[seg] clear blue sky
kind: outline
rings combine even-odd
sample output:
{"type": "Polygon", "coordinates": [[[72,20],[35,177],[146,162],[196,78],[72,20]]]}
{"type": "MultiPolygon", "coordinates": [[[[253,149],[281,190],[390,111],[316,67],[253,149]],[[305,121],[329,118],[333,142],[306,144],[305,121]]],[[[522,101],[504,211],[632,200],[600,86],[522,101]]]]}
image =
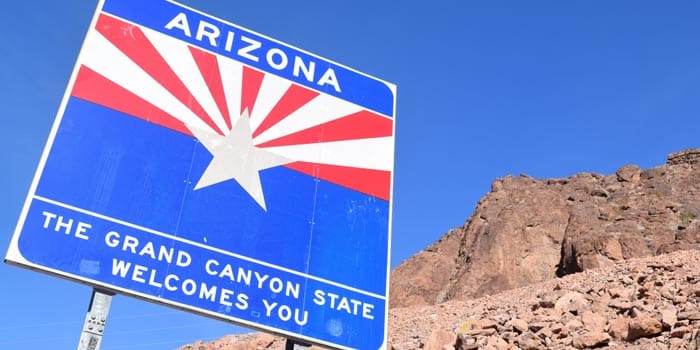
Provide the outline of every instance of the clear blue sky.
{"type": "MultiPolygon", "coordinates": [[[[391,82],[398,85],[392,260],[393,267],[455,227],[461,226],[495,178],[524,173],[536,177],[564,177],[579,172],[613,173],[621,165],[633,163],[645,168],[663,164],[668,153],[700,145],[700,2],[687,0],[671,1],[399,1],[282,1],[260,2],[187,0],[185,4],[391,82]]],[[[8,1],[0,15],[0,30],[3,34],[0,75],[4,127],[0,128],[3,195],[0,199],[0,244],[6,248],[97,1],[8,1]]],[[[91,288],[2,264],[0,268],[0,349],[75,349],[91,288]]],[[[172,349],[198,339],[210,340],[241,329],[230,325],[124,297],[115,297],[103,349],[172,349]]]]}

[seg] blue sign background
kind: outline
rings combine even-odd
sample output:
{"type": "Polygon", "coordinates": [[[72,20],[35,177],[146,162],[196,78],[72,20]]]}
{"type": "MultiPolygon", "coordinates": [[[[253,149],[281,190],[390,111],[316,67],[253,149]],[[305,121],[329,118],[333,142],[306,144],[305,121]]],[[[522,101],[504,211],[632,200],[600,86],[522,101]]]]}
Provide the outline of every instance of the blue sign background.
{"type": "Polygon", "coordinates": [[[379,233],[388,231],[388,202],[281,167],[261,171],[261,180],[266,186],[268,210],[264,212],[234,180],[194,192],[197,177],[211,160],[211,155],[196,139],[88,102],[71,97],[37,190],[37,195],[197,242],[232,250],[249,257],[335,281],[376,294],[384,294],[387,252],[388,237],[379,233]],[[356,259],[356,251],[371,259],[356,259]]]}
{"type": "MultiPolygon", "coordinates": [[[[195,184],[213,157],[196,138],[66,94],[64,111],[31,190],[6,260],[10,262],[125,293],[305,340],[338,347],[370,349],[385,346],[390,202],[380,199],[280,166],[260,171],[261,182],[265,184],[265,211],[233,180],[194,191],[195,184]],[[184,252],[191,259],[184,267],[159,255],[159,249],[184,252]],[[247,283],[238,275],[239,271],[262,277],[247,283]],[[224,266],[230,266],[232,272],[221,276],[224,266]],[[79,222],[84,224],[85,232],[76,232],[79,222]],[[298,288],[298,295],[288,290],[298,288]]],[[[394,96],[385,83],[324,60],[333,67],[344,87],[343,92],[325,91],[362,106],[393,117],[394,96]]],[[[182,10],[194,18],[211,19],[166,1],[106,1],[104,11],[162,32],[162,25],[182,10]]],[[[252,33],[244,32],[267,46],[279,47],[290,55],[310,55],[252,33]]],[[[259,64],[255,67],[304,84],[295,77],[259,64]]],[[[219,22],[240,32],[245,30],[219,22]]],[[[201,44],[182,36],[193,45],[201,44]]]]}

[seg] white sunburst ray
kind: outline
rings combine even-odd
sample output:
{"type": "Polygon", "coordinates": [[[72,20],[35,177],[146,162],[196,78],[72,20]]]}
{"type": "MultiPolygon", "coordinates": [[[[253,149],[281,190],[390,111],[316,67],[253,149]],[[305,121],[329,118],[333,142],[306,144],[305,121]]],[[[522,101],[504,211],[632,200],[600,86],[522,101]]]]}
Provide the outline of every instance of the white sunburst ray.
{"type": "Polygon", "coordinates": [[[205,130],[211,129],[205,123],[186,106],[162,86],[99,32],[95,31],[89,40],[81,58],[81,63],[99,74],[134,94],[140,97],[184,123],[205,130]]]}
{"type": "Polygon", "coordinates": [[[144,34],[149,40],[160,54],[166,59],[170,67],[180,79],[220,130],[226,135],[229,131],[222,115],[199,68],[189,49],[188,45],[174,38],[162,34],[147,28],[142,28],[144,34]]]}
{"type": "Polygon", "coordinates": [[[319,95],[295,111],[291,113],[284,119],[277,123],[269,129],[257,136],[254,140],[255,145],[260,144],[304,130],[318,125],[332,121],[363,110],[362,108],[354,104],[332,96],[324,94],[319,95]]]}
{"type": "Polygon", "coordinates": [[[250,126],[252,131],[256,130],[284,95],[291,85],[291,82],[271,74],[265,74],[260,87],[255,104],[250,115],[250,126]]]}
{"type": "Polygon", "coordinates": [[[219,66],[221,77],[223,87],[230,118],[231,126],[234,127],[240,118],[241,110],[241,100],[243,64],[234,60],[217,55],[217,59],[219,66]]]}
{"type": "Polygon", "coordinates": [[[387,137],[379,137],[317,143],[282,146],[268,147],[262,148],[266,151],[273,153],[291,160],[296,161],[376,170],[393,171],[393,153],[394,144],[393,137],[389,136],[387,137]]]}

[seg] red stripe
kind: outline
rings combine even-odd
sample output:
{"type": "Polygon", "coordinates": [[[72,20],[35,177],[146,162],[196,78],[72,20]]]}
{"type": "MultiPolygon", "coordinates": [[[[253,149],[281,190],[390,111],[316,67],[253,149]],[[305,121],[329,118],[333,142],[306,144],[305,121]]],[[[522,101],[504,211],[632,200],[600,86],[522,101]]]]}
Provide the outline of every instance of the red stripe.
{"type": "Polygon", "coordinates": [[[218,133],[223,134],[203,108],[144,34],[138,26],[126,23],[104,14],[99,17],[96,27],[99,32],[134,62],[194,113],[211,128],[218,133]]]}
{"type": "Polygon", "coordinates": [[[140,118],[149,122],[155,123],[190,136],[190,132],[182,122],[136,95],[118,85],[87,67],[82,66],[79,71],[78,75],[71,94],[73,96],[136,117],[140,118]]]}
{"type": "Polygon", "coordinates": [[[264,73],[248,67],[243,65],[241,101],[241,106],[240,115],[247,109],[250,115],[252,112],[256,100],[264,77],[264,73]]]}
{"type": "Polygon", "coordinates": [[[359,112],[291,134],[256,145],[259,147],[267,147],[282,146],[348,140],[391,136],[393,132],[392,120],[364,110],[359,112]]]}
{"type": "Polygon", "coordinates": [[[303,162],[293,162],[284,166],[314,177],[319,178],[338,185],[385,200],[389,200],[390,191],[391,173],[387,171],[349,167],[303,162]]]}
{"type": "Polygon", "coordinates": [[[319,93],[299,86],[294,84],[292,84],[251,136],[256,137],[268,129],[319,95],[319,93]]]}
{"type": "Polygon", "coordinates": [[[228,107],[225,99],[224,88],[222,83],[220,70],[216,56],[202,50],[190,46],[189,49],[203,77],[218,108],[221,112],[228,129],[231,130],[231,120],[228,107]]]}

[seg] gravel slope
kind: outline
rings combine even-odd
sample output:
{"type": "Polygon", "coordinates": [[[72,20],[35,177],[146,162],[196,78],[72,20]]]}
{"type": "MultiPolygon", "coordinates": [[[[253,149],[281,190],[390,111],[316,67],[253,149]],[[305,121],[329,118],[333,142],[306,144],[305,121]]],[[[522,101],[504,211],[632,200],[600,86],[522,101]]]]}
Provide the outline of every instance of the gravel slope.
{"type": "MultiPolygon", "coordinates": [[[[646,258],[623,261],[605,268],[591,270],[472,300],[452,301],[437,305],[390,309],[389,322],[389,348],[397,350],[420,349],[438,350],[495,349],[585,349],[596,348],[619,349],[700,349],[700,250],[688,250],[646,258]]],[[[228,336],[210,343],[198,342],[179,348],[185,350],[284,349],[284,339],[269,335],[254,333],[249,335],[228,336]]]]}

